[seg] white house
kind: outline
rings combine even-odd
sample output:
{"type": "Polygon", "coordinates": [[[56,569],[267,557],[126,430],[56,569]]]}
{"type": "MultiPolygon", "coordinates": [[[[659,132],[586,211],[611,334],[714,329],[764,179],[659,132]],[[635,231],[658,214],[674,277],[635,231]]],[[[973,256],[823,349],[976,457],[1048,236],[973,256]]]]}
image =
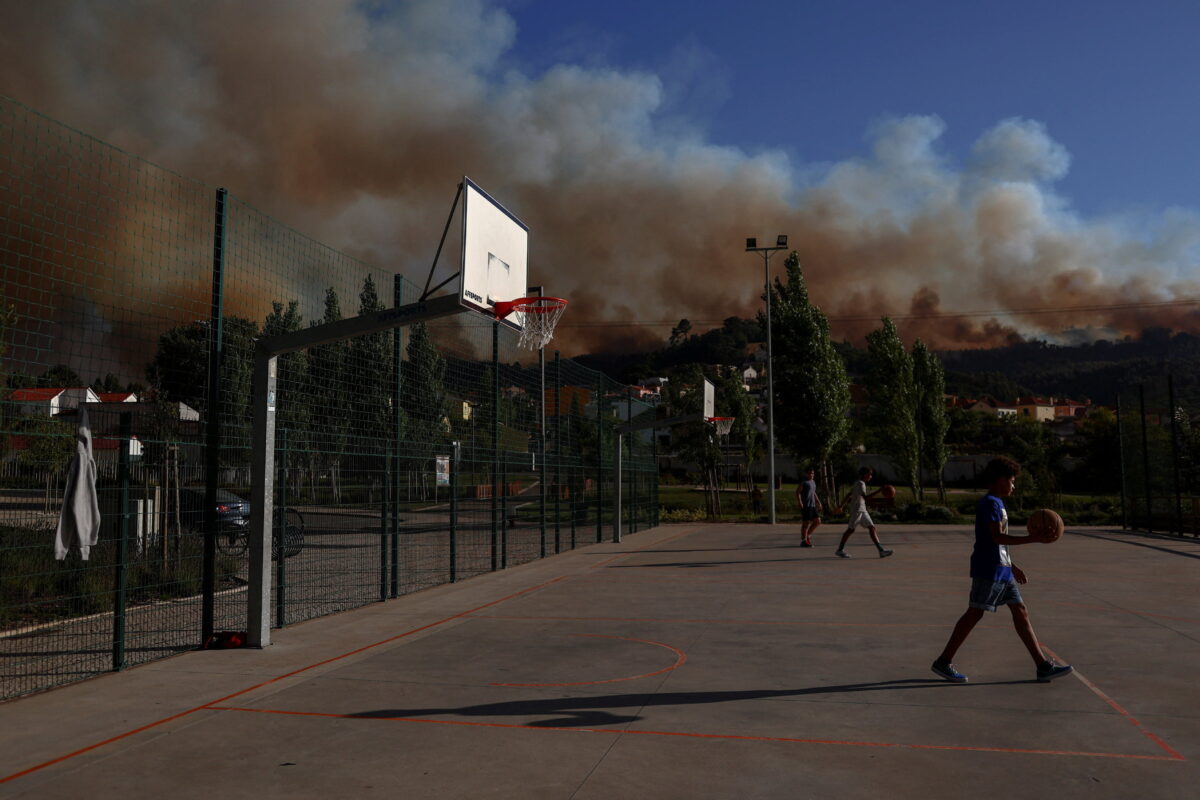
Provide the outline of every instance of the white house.
{"type": "Polygon", "coordinates": [[[70,388],[21,388],[13,391],[10,401],[18,406],[22,415],[34,415],[57,416],[65,411],[78,409],[80,403],[100,403],[100,397],[89,387],[72,387],[70,388]]]}

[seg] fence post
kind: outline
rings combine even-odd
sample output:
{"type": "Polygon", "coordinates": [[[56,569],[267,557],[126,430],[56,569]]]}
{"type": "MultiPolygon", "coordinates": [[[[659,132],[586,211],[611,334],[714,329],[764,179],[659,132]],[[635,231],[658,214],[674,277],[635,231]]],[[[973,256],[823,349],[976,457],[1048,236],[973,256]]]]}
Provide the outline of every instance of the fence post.
{"type": "Polygon", "coordinates": [[[613,507],[613,542],[619,544],[622,540],[622,520],[623,514],[622,503],[623,475],[622,464],[623,435],[617,431],[614,435],[614,456],[612,469],[613,473],[614,492],[613,507]]]}
{"type": "MultiPolygon", "coordinates": [[[[399,597],[399,546],[400,524],[399,508],[400,498],[400,454],[403,449],[404,412],[403,407],[403,353],[405,326],[393,328],[393,366],[394,388],[393,408],[394,412],[394,443],[391,450],[391,597],[399,597]]],[[[396,274],[393,281],[393,307],[398,308],[403,305],[403,276],[396,274]]]]}
{"type": "Polygon", "coordinates": [[[539,453],[540,460],[539,467],[539,480],[540,496],[539,500],[540,538],[540,558],[545,558],[547,554],[546,506],[547,490],[546,482],[547,474],[546,397],[545,374],[545,359],[544,348],[538,347],[539,376],[539,438],[540,442],[539,453]]]}
{"type": "Polygon", "coordinates": [[[508,495],[508,466],[507,451],[500,451],[500,471],[499,494],[501,531],[500,536],[501,556],[501,568],[506,569],[508,565],[508,549],[509,525],[507,499],[508,495]]]}
{"type": "Polygon", "coordinates": [[[223,357],[223,287],[224,265],[227,236],[227,190],[219,187],[216,191],[214,226],[214,240],[209,337],[205,464],[206,468],[204,526],[201,593],[201,645],[213,634],[214,623],[216,546],[217,527],[216,492],[220,477],[221,419],[221,369],[223,357]]]}
{"type": "MultiPolygon", "coordinates": [[[[633,449],[635,434],[631,432],[628,436],[627,441],[629,467],[627,471],[629,475],[629,498],[626,505],[629,509],[629,520],[628,529],[631,534],[637,532],[637,522],[638,518],[636,484],[637,472],[634,468],[633,449]]],[[[627,411],[627,424],[632,425],[633,407],[632,389],[626,387],[627,411]]]]}
{"type": "Polygon", "coordinates": [[[499,417],[500,385],[498,357],[499,341],[499,321],[492,323],[492,371],[493,375],[492,398],[492,435],[490,508],[491,512],[491,570],[496,571],[498,567],[498,533],[497,524],[498,500],[497,496],[499,488],[498,483],[499,471],[498,467],[499,449],[499,417]]]}
{"type": "MultiPolygon", "coordinates": [[[[659,523],[658,485],[659,471],[657,453],[657,429],[650,429],[651,439],[651,463],[652,461],[650,484],[651,494],[650,505],[651,527],[657,527],[659,523]]],[[[657,407],[653,410],[657,413],[657,407]]]]}
{"type": "Polygon", "coordinates": [[[116,564],[112,653],[113,659],[113,671],[120,671],[126,666],[125,651],[126,627],[128,539],[129,513],[130,454],[132,430],[132,414],[124,411],[119,418],[119,443],[118,481],[120,493],[119,502],[118,543],[116,564]]]}
{"type": "Polygon", "coordinates": [[[1175,502],[1175,531],[1178,535],[1183,536],[1182,506],[1180,484],[1180,465],[1179,442],[1176,417],[1175,397],[1173,375],[1167,375],[1168,401],[1171,418],[1172,459],[1175,502]]]}
{"type": "Polygon", "coordinates": [[[554,498],[554,529],[555,553],[561,552],[561,522],[560,518],[561,504],[562,462],[562,432],[561,365],[560,352],[556,350],[554,354],[554,387],[555,433],[554,498]]]}
{"type": "Polygon", "coordinates": [[[449,533],[449,578],[452,583],[457,581],[457,541],[458,507],[459,467],[461,452],[461,445],[459,441],[452,442],[450,470],[450,500],[449,533]]]}
{"type": "Polygon", "coordinates": [[[283,452],[277,463],[277,475],[276,482],[280,505],[278,514],[274,515],[272,527],[268,534],[271,538],[271,552],[276,558],[276,628],[283,628],[286,624],[285,604],[286,596],[286,548],[287,500],[288,448],[288,428],[280,427],[277,433],[278,448],[283,452]]]}
{"type": "Polygon", "coordinates": [[[381,511],[379,527],[379,543],[380,561],[379,584],[379,602],[386,602],[389,592],[390,560],[389,556],[390,544],[390,534],[389,503],[387,487],[391,477],[387,474],[386,466],[390,457],[390,442],[384,440],[385,450],[381,459],[384,470],[381,482],[381,511]]]}
{"type": "Polygon", "coordinates": [[[1153,510],[1151,490],[1151,480],[1149,466],[1148,439],[1146,424],[1145,383],[1140,383],[1139,388],[1140,418],[1142,446],[1143,476],[1144,489],[1146,498],[1145,504],[1147,517],[1146,524],[1146,530],[1152,533],[1154,526],[1152,514],[1153,510]]]}
{"type": "Polygon", "coordinates": [[[1120,493],[1122,528],[1130,529],[1130,518],[1127,497],[1127,477],[1125,459],[1126,452],[1122,406],[1122,393],[1118,389],[1116,405],[1119,449],[1118,447],[1120,471],[1120,493]]]}
{"type": "Polygon", "coordinates": [[[597,378],[596,403],[596,420],[597,424],[596,437],[596,539],[597,543],[603,542],[603,513],[604,505],[603,478],[604,454],[602,405],[604,394],[604,380],[602,375],[597,378]]]}

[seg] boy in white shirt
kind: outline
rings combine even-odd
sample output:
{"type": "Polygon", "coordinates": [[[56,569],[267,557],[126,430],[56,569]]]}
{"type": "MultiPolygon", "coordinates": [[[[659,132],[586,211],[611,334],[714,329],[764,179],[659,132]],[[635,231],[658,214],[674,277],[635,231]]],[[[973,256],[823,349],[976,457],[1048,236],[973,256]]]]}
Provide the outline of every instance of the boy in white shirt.
{"type": "Polygon", "coordinates": [[[883,548],[877,535],[877,531],[867,509],[866,500],[878,494],[881,489],[867,494],[867,484],[874,476],[873,470],[869,467],[862,467],[859,472],[860,478],[842,501],[842,506],[847,507],[849,514],[848,526],[842,537],[835,555],[842,558],[852,557],[844,550],[847,540],[859,525],[866,527],[870,537],[877,549],[881,559],[891,556],[895,551],[883,548]]]}

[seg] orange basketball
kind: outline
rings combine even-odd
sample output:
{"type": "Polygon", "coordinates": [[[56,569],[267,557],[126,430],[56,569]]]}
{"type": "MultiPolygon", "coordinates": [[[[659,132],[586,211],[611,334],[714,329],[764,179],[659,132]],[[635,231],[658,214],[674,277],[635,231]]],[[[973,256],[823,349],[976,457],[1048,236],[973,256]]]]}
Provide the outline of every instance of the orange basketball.
{"type": "Polygon", "coordinates": [[[1043,538],[1044,543],[1051,543],[1058,540],[1063,534],[1065,527],[1063,520],[1056,512],[1050,509],[1041,509],[1032,514],[1027,523],[1027,529],[1032,536],[1043,538]]]}
{"type": "Polygon", "coordinates": [[[880,492],[882,497],[890,499],[896,497],[896,490],[894,486],[885,484],[886,485],[882,486],[880,492]]]}

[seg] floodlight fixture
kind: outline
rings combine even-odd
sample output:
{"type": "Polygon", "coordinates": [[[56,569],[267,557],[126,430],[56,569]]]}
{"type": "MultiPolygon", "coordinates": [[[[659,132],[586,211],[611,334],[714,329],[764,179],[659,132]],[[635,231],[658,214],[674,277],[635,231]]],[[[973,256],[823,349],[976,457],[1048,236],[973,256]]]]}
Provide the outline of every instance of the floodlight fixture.
{"type": "Polygon", "coordinates": [[[746,243],[746,249],[747,251],[755,249],[757,246],[757,241],[755,237],[749,237],[745,239],[746,243]]]}
{"type": "Polygon", "coordinates": [[[788,235],[778,235],[776,245],[778,247],[787,247],[788,235]]]}

